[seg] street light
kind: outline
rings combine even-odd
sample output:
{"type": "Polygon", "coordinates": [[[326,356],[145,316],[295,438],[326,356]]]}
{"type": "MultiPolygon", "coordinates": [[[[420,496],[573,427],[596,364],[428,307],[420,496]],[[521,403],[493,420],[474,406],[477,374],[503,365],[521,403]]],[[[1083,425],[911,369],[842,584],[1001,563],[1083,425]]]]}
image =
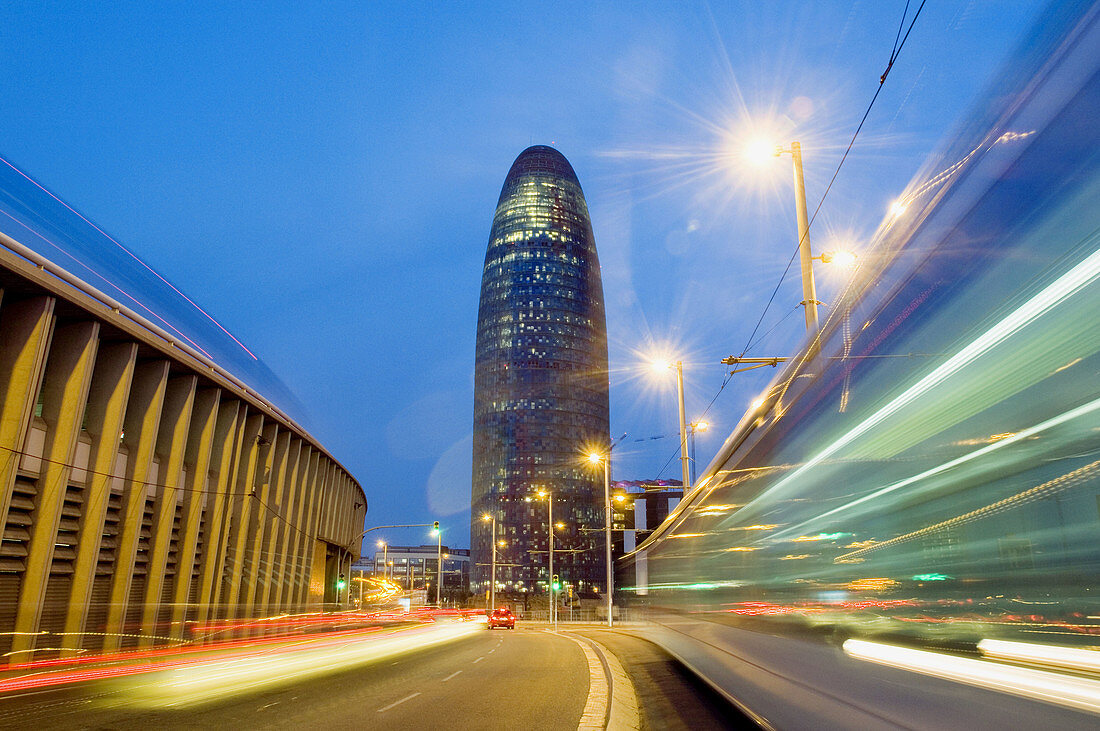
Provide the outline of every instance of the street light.
{"type": "Polygon", "coordinates": [[[709,427],[708,422],[702,421],[689,423],[690,443],[691,481],[691,484],[694,485],[696,478],[696,471],[695,435],[696,431],[705,432],[709,427]]]}
{"type": "Polygon", "coordinates": [[[383,564],[383,576],[388,579],[388,571],[387,567],[388,555],[388,545],[385,540],[378,540],[377,546],[383,548],[384,553],[383,564]]]}
{"type": "MultiPolygon", "coordinates": [[[[368,534],[376,530],[385,529],[420,527],[425,527],[432,525],[437,529],[439,525],[438,520],[432,524],[403,524],[387,525],[374,526],[366,529],[356,536],[348,546],[341,547],[338,554],[338,563],[337,570],[339,571],[343,564],[345,554],[349,558],[349,571],[350,569],[350,563],[351,550],[350,546],[360,541],[368,534]]],[[[336,602],[339,606],[340,595],[339,591],[342,587],[338,587],[336,595],[336,602]]],[[[360,544],[358,557],[362,558],[362,547],[360,544]]]]}
{"type": "MultiPolygon", "coordinates": [[[[613,606],[613,572],[611,538],[612,509],[610,498],[610,449],[606,455],[595,451],[588,454],[588,461],[594,465],[603,463],[605,500],[605,540],[607,572],[606,576],[607,590],[607,602],[608,624],[609,628],[613,626],[612,610],[613,606]]],[[[683,414],[682,397],[682,387],[681,390],[681,414],[683,414]]]]}
{"type": "Polygon", "coordinates": [[[772,158],[786,154],[792,156],[800,262],[803,290],[803,302],[807,331],[814,335],[819,331],[818,320],[816,290],[812,266],[813,257],[811,251],[808,226],[808,220],[803,171],[801,144],[797,141],[791,142],[789,147],[771,144],[761,139],[752,139],[745,146],[745,158],[758,165],[765,164],[769,156],[766,151],[770,148],[772,158]]]}
{"type": "Polygon", "coordinates": [[[497,542],[495,536],[495,531],[496,525],[495,516],[486,513],[482,517],[483,521],[491,521],[492,543],[492,549],[490,591],[490,611],[495,610],[495,595],[496,573],[496,552],[497,542]]]}
{"type": "Polygon", "coordinates": [[[850,269],[854,268],[858,260],[857,254],[844,250],[838,250],[836,251],[825,251],[819,256],[812,257],[813,259],[822,261],[826,265],[831,263],[845,269],[850,269]]]}
{"type": "Polygon", "coordinates": [[[677,380],[677,388],[679,412],[679,430],[681,453],[682,475],[682,485],[686,492],[691,486],[688,447],[687,428],[685,410],[683,368],[681,360],[674,363],[664,362],[654,362],[652,366],[654,370],[659,372],[669,369],[675,369],[677,380]]]}
{"type": "MultiPolygon", "coordinates": [[[[553,582],[554,527],[553,524],[553,494],[545,490],[539,490],[537,493],[538,498],[545,498],[548,502],[548,532],[549,536],[548,583],[549,597],[550,601],[549,606],[549,614],[548,621],[556,626],[556,612],[553,582]]],[[[524,500],[529,502],[533,499],[528,495],[524,500]]]]}
{"type": "Polygon", "coordinates": [[[802,278],[806,326],[809,333],[816,334],[819,328],[818,321],[816,291],[812,266],[812,258],[808,226],[808,219],[802,161],[801,146],[799,142],[793,141],[788,148],[777,146],[773,155],[791,154],[792,158],[796,201],[796,213],[798,230],[800,263],[802,278]]]}

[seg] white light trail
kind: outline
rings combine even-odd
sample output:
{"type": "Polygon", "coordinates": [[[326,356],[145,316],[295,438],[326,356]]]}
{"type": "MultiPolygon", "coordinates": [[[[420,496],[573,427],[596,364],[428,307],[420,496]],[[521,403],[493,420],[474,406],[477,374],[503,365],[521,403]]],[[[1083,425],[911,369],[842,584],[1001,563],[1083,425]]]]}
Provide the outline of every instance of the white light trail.
{"type": "Polygon", "coordinates": [[[189,706],[212,702],[244,693],[286,684],[402,655],[409,652],[457,640],[483,630],[482,626],[466,622],[400,630],[384,636],[371,634],[334,641],[330,638],[296,643],[297,647],[275,649],[248,655],[230,654],[228,658],[211,658],[168,670],[149,673],[139,677],[117,681],[125,688],[118,698],[129,705],[151,708],[189,706]]]}
{"type": "MultiPolygon", "coordinates": [[[[980,357],[1067,299],[1095,282],[1100,273],[1100,250],[1097,250],[1076,265],[919,381],[876,412],[868,417],[751,502],[755,503],[804,478],[807,472],[912,403],[980,357]]],[[[1004,439],[963,457],[823,514],[821,518],[849,508],[902,486],[977,456],[989,450],[1019,441],[1028,430],[1023,430],[1014,437],[1004,439]]],[[[1050,424],[1080,410],[1080,408],[1044,423],[1048,429],[1050,424]]],[[[802,526],[796,526],[786,533],[797,530],[802,526]]],[[[1030,432],[1040,429],[1040,425],[1032,428],[1030,432]]]]}
{"type": "Polygon", "coordinates": [[[995,658],[1013,660],[1090,672],[1100,672],[1100,651],[1089,649],[985,639],[978,642],[978,647],[984,655],[995,658]]]}
{"type": "Polygon", "coordinates": [[[844,652],[854,658],[1019,696],[1095,713],[1100,713],[1100,681],[1042,670],[1012,666],[999,663],[859,640],[849,639],[843,643],[844,652]]]}

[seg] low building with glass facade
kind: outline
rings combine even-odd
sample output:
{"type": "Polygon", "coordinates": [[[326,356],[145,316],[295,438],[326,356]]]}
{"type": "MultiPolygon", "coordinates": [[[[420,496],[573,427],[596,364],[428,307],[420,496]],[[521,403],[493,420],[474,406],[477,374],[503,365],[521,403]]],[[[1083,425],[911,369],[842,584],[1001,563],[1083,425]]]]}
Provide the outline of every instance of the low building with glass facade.
{"type": "Polygon", "coordinates": [[[445,594],[464,594],[469,592],[470,566],[470,550],[451,548],[445,545],[440,547],[435,544],[417,546],[389,546],[377,549],[371,557],[362,559],[354,568],[379,576],[387,576],[407,591],[429,589],[433,592],[439,569],[439,557],[443,559],[443,589],[445,594]]]}
{"type": "Polygon", "coordinates": [[[554,572],[587,595],[603,590],[605,568],[599,533],[587,530],[604,525],[602,470],[594,470],[582,457],[591,448],[607,448],[609,413],[606,326],[600,270],[586,202],[574,169],[561,153],[545,145],[524,149],[509,170],[497,205],[484,264],[477,332],[473,445],[471,552],[474,591],[488,588],[493,524],[483,516],[495,517],[497,548],[497,582],[502,590],[545,592],[548,576],[550,510],[556,529],[554,572]]]}

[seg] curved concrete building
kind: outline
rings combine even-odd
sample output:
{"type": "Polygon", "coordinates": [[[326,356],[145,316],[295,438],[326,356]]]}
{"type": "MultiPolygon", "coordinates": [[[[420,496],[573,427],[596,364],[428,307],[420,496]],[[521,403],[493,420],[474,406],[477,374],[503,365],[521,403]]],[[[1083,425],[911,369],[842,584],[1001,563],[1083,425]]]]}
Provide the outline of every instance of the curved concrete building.
{"type": "Polygon", "coordinates": [[[557,525],[554,572],[577,594],[592,595],[604,585],[604,562],[600,534],[580,529],[603,526],[603,470],[595,470],[582,459],[588,448],[606,446],[609,432],[609,409],[606,325],[600,270],[586,202],[576,174],[564,156],[552,147],[534,146],[523,151],[511,166],[499,197],[484,264],[477,332],[474,411],[471,539],[474,587],[481,592],[488,588],[492,524],[482,519],[485,514],[495,515],[498,546],[498,592],[542,592],[546,589],[549,505],[538,493],[553,496],[553,521],[557,525]]]}
{"type": "Polygon", "coordinates": [[[335,593],[364,524],[367,500],[360,484],[285,409],[293,410],[294,400],[264,364],[196,305],[102,230],[12,167],[0,165],[0,482],[0,656],[13,663],[155,645],[203,642],[261,632],[268,624],[246,620],[316,611],[348,597],[335,593]]]}

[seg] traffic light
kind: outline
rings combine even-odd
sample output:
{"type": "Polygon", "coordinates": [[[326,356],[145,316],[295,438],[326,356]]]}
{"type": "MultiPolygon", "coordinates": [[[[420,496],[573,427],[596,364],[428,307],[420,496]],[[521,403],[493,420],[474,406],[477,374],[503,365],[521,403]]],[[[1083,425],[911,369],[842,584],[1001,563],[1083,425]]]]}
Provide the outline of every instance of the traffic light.
{"type": "Polygon", "coordinates": [[[345,574],[341,573],[338,577],[336,584],[336,590],[343,590],[346,586],[345,574]]]}
{"type": "Polygon", "coordinates": [[[554,592],[559,591],[561,586],[560,584],[559,575],[554,574],[552,578],[552,588],[554,592]]]}
{"type": "Polygon", "coordinates": [[[440,531],[440,526],[439,521],[434,521],[432,529],[432,535],[439,535],[440,531]]]}

